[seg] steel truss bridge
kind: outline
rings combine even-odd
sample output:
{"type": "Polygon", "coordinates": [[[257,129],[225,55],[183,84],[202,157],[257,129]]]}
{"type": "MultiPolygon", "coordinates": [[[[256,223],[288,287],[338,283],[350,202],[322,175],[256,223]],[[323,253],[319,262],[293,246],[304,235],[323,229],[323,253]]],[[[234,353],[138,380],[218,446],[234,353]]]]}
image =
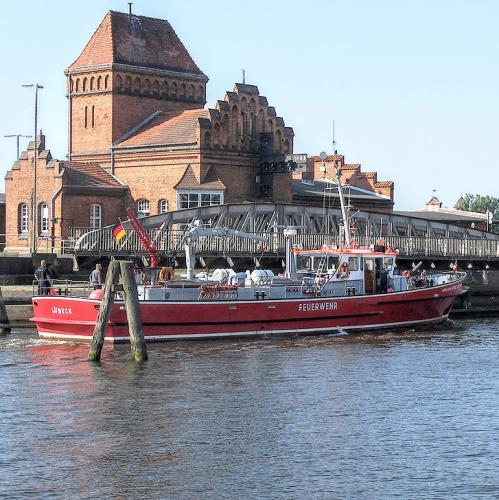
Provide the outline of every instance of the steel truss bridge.
{"type": "MultiPolygon", "coordinates": [[[[155,243],[160,254],[182,256],[184,252],[183,238],[185,225],[199,219],[211,227],[224,227],[257,234],[266,237],[268,244],[262,244],[255,241],[231,237],[226,239],[201,237],[197,245],[197,255],[208,257],[284,257],[285,243],[283,227],[294,226],[299,230],[292,242],[305,248],[317,248],[326,243],[334,245],[340,243],[341,213],[339,209],[326,209],[314,206],[270,203],[244,203],[192,208],[142,218],[141,223],[155,243]]],[[[368,245],[383,237],[386,244],[399,251],[401,257],[431,259],[499,260],[499,235],[461,226],[389,213],[360,211],[353,213],[353,237],[359,245],[368,245]]],[[[71,228],[71,236],[65,246],[65,253],[72,253],[76,256],[122,256],[133,255],[140,256],[144,254],[136,235],[130,230],[120,244],[113,242],[113,225],[99,229],[71,228]]],[[[125,230],[129,226],[124,222],[125,230]]]]}

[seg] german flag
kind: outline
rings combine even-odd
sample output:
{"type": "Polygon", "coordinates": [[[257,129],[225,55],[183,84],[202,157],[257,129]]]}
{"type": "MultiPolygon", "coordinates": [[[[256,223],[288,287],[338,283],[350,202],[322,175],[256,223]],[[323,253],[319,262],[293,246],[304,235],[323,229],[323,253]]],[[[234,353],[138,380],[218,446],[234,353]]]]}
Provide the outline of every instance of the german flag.
{"type": "Polygon", "coordinates": [[[120,243],[119,242],[122,238],[126,236],[126,234],[125,229],[124,229],[122,224],[119,224],[113,231],[113,237],[116,243],[120,243]]]}

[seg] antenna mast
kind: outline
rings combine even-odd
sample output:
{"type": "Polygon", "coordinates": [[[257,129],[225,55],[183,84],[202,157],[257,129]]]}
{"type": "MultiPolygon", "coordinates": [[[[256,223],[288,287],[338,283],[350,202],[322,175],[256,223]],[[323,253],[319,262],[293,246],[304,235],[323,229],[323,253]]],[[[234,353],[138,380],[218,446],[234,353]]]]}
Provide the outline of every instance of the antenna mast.
{"type": "MultiPolygon", "coordinates": [[[[350,232],[350,226],[349,217],[345,203],[341,182],[341,168],[337,159],[333,159],[333,163],[336,173],[336,179],[337,183],[343,221],[343,226],[345,238],[345,242],[348,247],[351,241],[350,232]]],[[[337,155],[336,143],[335,136],[335,122],[333,119],[333,154],[337,155]]]]}

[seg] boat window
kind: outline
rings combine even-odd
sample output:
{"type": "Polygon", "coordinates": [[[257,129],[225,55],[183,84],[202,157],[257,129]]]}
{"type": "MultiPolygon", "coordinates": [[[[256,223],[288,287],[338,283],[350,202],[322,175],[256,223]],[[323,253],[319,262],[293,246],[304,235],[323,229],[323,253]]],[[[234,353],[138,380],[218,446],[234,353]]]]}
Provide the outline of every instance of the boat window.
{"type": "Polygon", "coordinates": [[[357,257],[349,257],[348,260],[348,264],[351,272],[352,271],[358,271],[359,269],[359,258],[357,257]]]}
{"type": "Polygon", "coordinates": [[[332,270],[336,270],[338,266],[338,260],[339,260],[338,256],[330,256],[328,259],[328,269],[332,270]]]}
{"type": "Polygon", "coordinates": [[[369,271],[373,271],[374,269],[374,263],[373,259],[365,259],[365,270],[369,271]]]}
{"type": "Polygon", "coordinates": [[[387,265],[390,270],[393,269],[394,259],[391,257],[386,257],[382,260],[384,260],[384,264],[388,264],[387,265]]]}
{"type": "Polygon", "coordinates": [[[312,267],[312,259],[310,256],[306,255],[302,255],[298,254],[297,256],[296,254],[296,268],[299,270],[310,270],[312,267]]]}

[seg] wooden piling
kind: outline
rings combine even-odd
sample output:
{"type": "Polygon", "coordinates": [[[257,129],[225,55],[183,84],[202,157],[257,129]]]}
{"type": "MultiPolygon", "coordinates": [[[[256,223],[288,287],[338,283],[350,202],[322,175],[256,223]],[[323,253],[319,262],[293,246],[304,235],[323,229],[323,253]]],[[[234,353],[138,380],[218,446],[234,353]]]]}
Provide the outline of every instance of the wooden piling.
{"type": "Polygon", "coordinates": [[[89,350],[88,357],[88,361],[99,361],[101,356],[102,349],[104,342],[105,331],[108,324],[109,319],[114,300],[114,285],[117,283],[120,271],[119,262],[112,260],[109,266],[104,286],[104,293],[99,310],[98,316],[89,350]]]}
{"type": "Polygon", "coordinates": [[[11,330],[7,312],[5,304],[3,298],[2,292],[0,286],[0,335],[3,335],[10,334],[11,330]]]}
{"type": "Polygon", "coordinates": [[[121,261],[120,266],[125,298],[125,306],[127,317],[131,347],[132,356],[137,361],[144,361],[148,358],[147,354],[142,322],[136,282],[133,272],[132,262],[128,261],[121,261]]]}

